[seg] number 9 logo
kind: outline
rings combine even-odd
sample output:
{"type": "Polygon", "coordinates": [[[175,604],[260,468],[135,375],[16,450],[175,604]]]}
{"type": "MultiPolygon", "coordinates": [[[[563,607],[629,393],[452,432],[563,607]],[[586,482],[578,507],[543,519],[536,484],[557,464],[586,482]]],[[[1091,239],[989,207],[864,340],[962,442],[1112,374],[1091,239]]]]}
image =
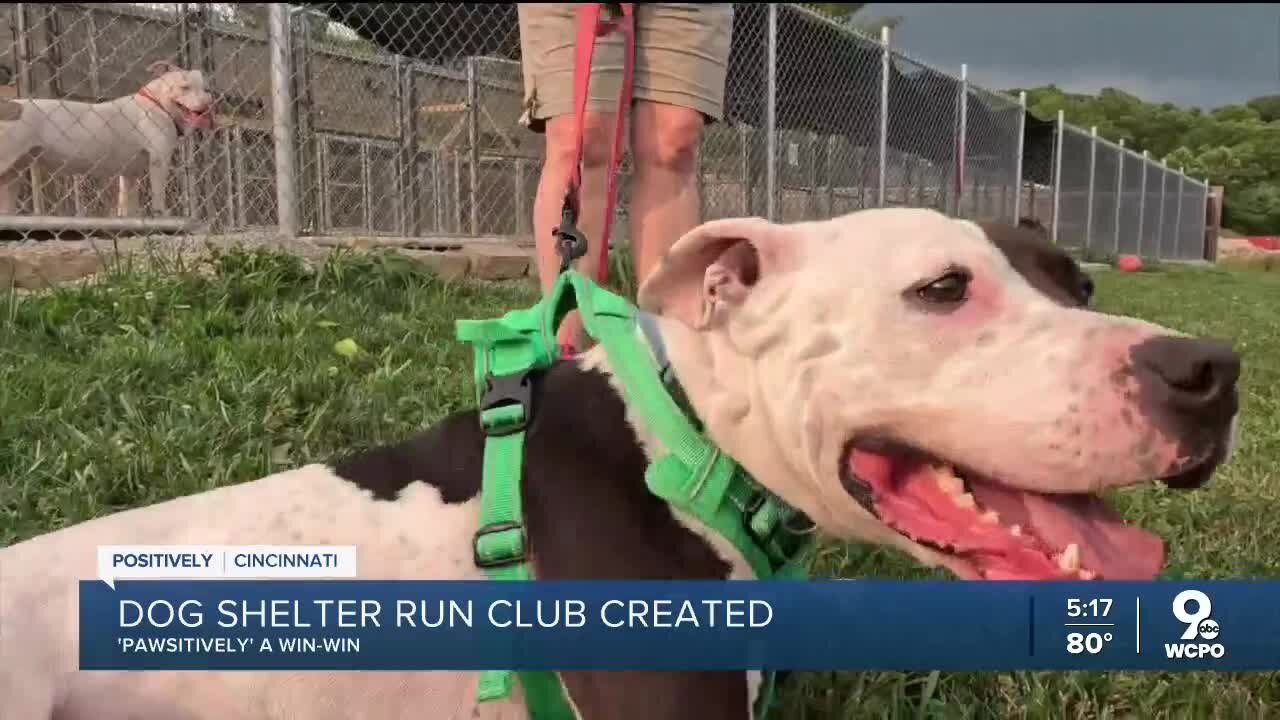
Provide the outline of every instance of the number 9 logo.
{"type": "Polygon", "coordinates": [[[1188,625],[1181,637],[1184,640],[1192,640],[1196,638],[1200,622],[1211,617],[1212,604],[1208,596],[1203,592],[1196,590],[1184,590],[1175,597],[1172,603],[1172,611],[1175,617],[1180,621],[1188,625]],[[1194,601],[1196,608],[1195,613],[1189,613],[1186,608],[1189,601],[1194,601]]]}

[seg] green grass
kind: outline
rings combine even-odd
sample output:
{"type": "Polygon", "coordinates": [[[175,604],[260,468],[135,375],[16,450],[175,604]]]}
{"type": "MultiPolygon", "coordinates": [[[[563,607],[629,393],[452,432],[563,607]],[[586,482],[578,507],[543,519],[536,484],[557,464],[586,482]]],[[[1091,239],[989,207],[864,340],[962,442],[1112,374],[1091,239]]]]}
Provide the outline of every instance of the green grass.
{"type": "MultiPolygon", "coordinates": [[[[347,450],[398,439],[471,402],[469,349],[451,340],[455,318],[492,316],[535,299],[531,284],[446,284],[396,257],[339,255],[313,272],[288,257],[261,252],[220,254],[201,270],[119,268],[95,283],[26,296],[0,291],[0,545],[117,510],[249,479],[347,450]],[[350,359],[333,351],[334,342],[351,337],[362,349],[350,359]]],[[[1127,514],[1170,539],[1170,578],[1280,577],[1280,528],[1271,515],[1280,503],[1280,480],[1270,467],[1280,455],[1280,273],[1162,266],[1137,274],[1097,272],[1101,309],[1136,315],[1189,332],[1231,338],[1245,355],[1243,443],[1235,460],[1201,493],[1176,493],[1153,487],[1124,492],[1117,499],[1127,514]]],[[[1280,713],[1280,674],[1068,673],[821,673],[794,674],[781,691],[787,718],[1261,718],[1280,713]]],[[[823,571],[899,578],[942,577],[915,567],[891,552],[830,544],[818,560],[823,571]]]]}

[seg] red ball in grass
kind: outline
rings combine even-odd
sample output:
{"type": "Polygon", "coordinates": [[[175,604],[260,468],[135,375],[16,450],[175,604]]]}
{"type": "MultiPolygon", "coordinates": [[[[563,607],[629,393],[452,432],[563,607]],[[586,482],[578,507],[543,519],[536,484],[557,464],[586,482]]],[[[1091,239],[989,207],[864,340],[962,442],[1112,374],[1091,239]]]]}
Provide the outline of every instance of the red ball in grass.
{"type": "Polygon", "coordinates": [[[1126,272],[1136,272],[1142,268],[1142,262],[1139,256],[1132,254],[1123,254],[1118,257],[1116,264],[1117,269],[1126,272]]]}

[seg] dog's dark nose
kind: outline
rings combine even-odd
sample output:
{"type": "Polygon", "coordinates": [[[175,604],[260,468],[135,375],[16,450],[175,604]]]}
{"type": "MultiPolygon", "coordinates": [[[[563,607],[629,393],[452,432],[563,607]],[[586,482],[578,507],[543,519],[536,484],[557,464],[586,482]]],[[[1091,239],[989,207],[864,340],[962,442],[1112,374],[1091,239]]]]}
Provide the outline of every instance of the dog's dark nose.
{"type": "Polygon", "coordinates": [[[1235,390],[1241,369],[1240,359],[1229,344],[1220,340],[1176,337],[1162,337],[1146,341],[1135,347],[1133,353],[1134,366],[1140,380],[1156,400],[1177,414],[1193,416],[1203,421],[1228,420],[1236,411],[1237,398],[1235,390]]]}

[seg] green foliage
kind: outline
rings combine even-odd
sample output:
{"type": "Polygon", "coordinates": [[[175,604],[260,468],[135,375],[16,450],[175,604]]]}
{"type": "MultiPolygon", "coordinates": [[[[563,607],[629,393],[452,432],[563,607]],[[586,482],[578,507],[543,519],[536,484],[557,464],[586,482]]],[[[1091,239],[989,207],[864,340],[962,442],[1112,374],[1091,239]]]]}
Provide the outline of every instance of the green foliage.
{"type": "Polygon", "coordinates": [[[854,17],[868,4],[860,3],[803,3],[804,6],[814,10],[850,27],[872,36],[878,35],[882,27],[896,28],[904,19],[899,16],[889,16],[877,18],[870,20],[861,20],[854,17]]]}
{"type": "Polygon", "coordinates": [[[1280,119],[1280,94],[1273,94],[1271,95],[1261,96],[1248,101],[1247,106],[1259,114],[1261,118],[1264,122],[1274,122],[1280,119]]]}
{"type": "Polygon", "coordinates": [[[1280,184],[1272,182],[1258,184],[1240,192],[1231,198],[1230,208],[1232,227],[1258,228],[1258,232],[1274,232],[1280,225],[1277,221],[1280,217],[1280,184]]]}
{"type": "Polygon", "coordinates": [[[1243,104],[1226,105],[1206,112],[1198,108],[1182,108],[1169,103],[1150,103],[1119,89],[1107,88],[1094,95],[1071,93],[1052,85],[1027,90],[1029,112],[1037,117],[1052,118],[1062,109],[1068,121],[1080,127],[1096,126],[1101,136],[1113,141],[1124,140],[1127,147],[1139,152],[1146,150],[1156,159],[1165,158],[1171,167],[1184,167],[1188,175],[1225,186],[1224,224],[1247,234],[1280,233],[1280,95],[1259,96],[1243,104]]]}
{"type": "Polygon", "coordinates": [[[831,17],[836,18],[844,18],[851,17],[865,7],[866,3],[805,3],[806,6],[831,17]]]}

